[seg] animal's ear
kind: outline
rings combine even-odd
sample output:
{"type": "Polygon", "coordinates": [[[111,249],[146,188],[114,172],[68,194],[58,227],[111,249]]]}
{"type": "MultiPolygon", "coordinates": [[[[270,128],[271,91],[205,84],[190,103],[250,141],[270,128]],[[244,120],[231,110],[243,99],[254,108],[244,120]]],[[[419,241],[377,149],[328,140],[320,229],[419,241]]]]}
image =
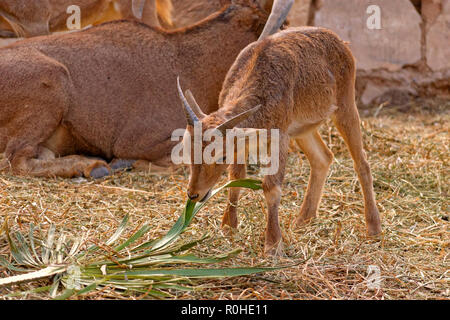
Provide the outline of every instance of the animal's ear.
{"type": "Polygon", "coordinates": [[[203,112],[198,104],[195,99],[191,91],[190,90],[186,90],[185,93],[186,98],[189,104],[192,108],[194,112],[200,120],[207,116],[205,115],[207,114],[203,113],[203,112]]]}
{"type": "Polygon", "coordinates": [[[224,134],[226,134],[226,129],[231,129],[246,119],[251,115],[255,113],[262,106],[260,105],[257,106],[238,115],[228,120],[222,124],[215,128],[224,134]]]}

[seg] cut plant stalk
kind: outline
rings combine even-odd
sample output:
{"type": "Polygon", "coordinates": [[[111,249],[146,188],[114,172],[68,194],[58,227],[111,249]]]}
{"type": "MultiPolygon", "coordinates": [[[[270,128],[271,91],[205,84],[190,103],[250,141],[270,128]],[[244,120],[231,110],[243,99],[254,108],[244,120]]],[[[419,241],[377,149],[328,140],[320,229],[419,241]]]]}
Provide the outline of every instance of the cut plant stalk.
{"type": "Polygon", "coordinates": [[[148,224],[143,226],[130,237],[118,245],[117,243],[130,221],[127,213],[117,230],[103,245],[109,250],[99,258],[103,246],[94,245],[81,252],[82,240],[71,240],[63,233],[57,237],[55,227],[51,225],[45,240],[35,239],[34,234],[35,227],[31,224],[27,240],[19,231],[11,235],[6,224],[6,232],[14,264],[0,257],[0,265],[11,271],[25,273],[17,276],[0,279],[0,286],[50,277],[54,276],[54,285],[46,287],[55,298],[59,283],[66,288],[57,299],[66,299],[76,295],[86,294],[98,288],[107,286],[114,289],[144,293],[157,298],[171,297],[169,290],[194,290],[194,282],[203,279],[214,279],[244,276],[280,269],[279,267],[197,268],[186,268],[185,265],[202,265],[215,264],[235,257],[240,253],[239,249],[219,255],[202,257],[187,252],[193,247],[207,239],[207,235],[189,242],[177,243],[181,235],[191,223],[196,214],[203,208],[208,200],[225,188],[234,187],[248,188],[254,190],[262,190],[262,184],[259,180],[245,179],[232,181],[213,191],[204,202],[196,203],[188,200],[182,214],[166,235],[158,239],[145,242],[134,247],[130,247],[150,231],[148,224]]]}

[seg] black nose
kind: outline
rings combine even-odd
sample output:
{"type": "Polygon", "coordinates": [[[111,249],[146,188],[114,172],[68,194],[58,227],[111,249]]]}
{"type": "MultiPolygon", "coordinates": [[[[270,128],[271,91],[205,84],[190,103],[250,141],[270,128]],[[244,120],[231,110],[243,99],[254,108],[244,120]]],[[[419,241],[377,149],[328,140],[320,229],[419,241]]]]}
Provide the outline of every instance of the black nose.
{"type": "Polygon", "coordinates": [[[198,198],[199,196],[199,194],[191,195],[189,193],[187,194],[190,200],[194,200],[198,198]]]}

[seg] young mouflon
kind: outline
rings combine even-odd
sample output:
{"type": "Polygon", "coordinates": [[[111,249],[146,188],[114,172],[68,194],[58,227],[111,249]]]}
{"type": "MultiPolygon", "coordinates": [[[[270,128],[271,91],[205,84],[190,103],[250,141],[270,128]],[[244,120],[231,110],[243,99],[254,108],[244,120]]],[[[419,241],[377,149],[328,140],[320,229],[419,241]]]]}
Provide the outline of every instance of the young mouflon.
{"type": "MultiPolygon", "coordinates": [[[[311,172],[307,189],[300,211],[295,220],[295,225],[299,226],[308,222],[316,216],[324,185],[333,155],[318,133],[318,128],[325,120],[332,118],[349,149],[361,184],[364,198],[366,223],[369,236],[381,233],[380,217],[376,204],[371,172],[364,152],[358,112],[355,102],[355,60],[348,46],[333,32],[323,28],[304,27],[288,29],[271,36],[263,37],[258,41],[246,47],[240,54],[228,73],[221,92],[219,102],[219,110],[209,115],[202,113],[191,96],[185,97],[179,85],[179,91],[188,119],[188,125],[184,139],[194,139],[194,124],[201,122],[202,132],[216,128],[227,135],[241,128],[245,130],[257,130],[279,129],[279,167],[277,173],[264,176],[263,188],[268,210],[265,238],[265,254],[280,254],[282,239],[278,218],[278,211],[290,137],[294,138],[310,162],[311,172]]],[[[207,164],[199,164],[191,163],[188,196],[194,201],[201,201],[218,181],[228,166],[230,179],[240,179],[245,177],[247,165],[238,163],[228,164],[217,163],[207,164]]],[[[236,209],[240,190],[233,187],[229,193],[229,202],[223,218],[223,224],[236,229],[238,223],[236,209]]],[[[203,142],[202,149],[206,148],[209,143],[203,142]]]]}

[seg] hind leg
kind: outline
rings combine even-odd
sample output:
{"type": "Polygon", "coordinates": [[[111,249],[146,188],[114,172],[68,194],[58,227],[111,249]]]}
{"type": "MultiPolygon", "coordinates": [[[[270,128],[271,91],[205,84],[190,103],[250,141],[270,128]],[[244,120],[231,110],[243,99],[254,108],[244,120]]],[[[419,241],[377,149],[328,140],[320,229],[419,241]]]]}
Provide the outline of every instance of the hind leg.
{"type": "Polygon", "coordinates": [[[5,136],[8,137],[4,142],[5,148],[5,159],[0,165],[0,169],[10,168],[14,174],[44,177],[53,177],[57,176],[71,178],[69,177],[82,176],[97,178],[108,174],[109,170],[105,162],[97,159],[92,159],[77,155],[56,158],[54,152],[42,145],[49,141],[58,129],[60,121],[60,115],[57,108],[55,111],[50,108],[42,108],[34,112],[25,113],[18,115],[10,120],[3,129],[7,129],[5,136]]]}
{"type": "Polygon", "coordinates": [[[368,234],[372,236],[381,233],[381,223],[378,209],[376,205],[375,195],[373,187],[373,181],[370,167],[367,161],[363,146],[362,136],[360,126],[360,120],[357,108],[354,100],[354,96],[350,95],[340,105],[333,118],[335,124],[346,143],[354,162],[354,167],[357,173],[363,192],[365,208],[365,217],[368,234]]]}
{"type": "Polygon", "coordinates": [[[333,154],[325,144],[317,131],[315,130],[295,140],[308,159],[311,169],[308,185],[305,197],[301,207],[300,212],[295,221],[295,226],[300,226],[310,221],[315,218],[322,195],[323,189],[331,163],[333,159],[333,154]]]}
{"type": "Polygon", "coordinates": [[[34,112],[25,113],[18,115],[10,120],[3,129],[7,130],[5,136],[8,137],[5,142],[5,159],[0,165],[1,169],[10,168],[14,174],[47,177],[52,177],[57,176],[70,178],[82,175],[86,177],[99,178],[109,174],[109,167],[104,161],[76,155],[56,158],[54,153],[48,148],[41,146],[52,137],[59,126],[61,117],[58,109],[46,108],[42,107],[34,112]]]}
{"type": "Polygon", "coordinates": [[[86,158],[82,156],[72,155],[51,160],[31,159],[24,158],[17,162],[17,166],[12,166],[13,172],[20,174],[41,177],[62,177],[69,178],[83,176],[96,179],[101,178],[110,174],[110,170],[105,161],[86,158]]]}
{"type": "Polygon", "coordinates": [[[8,162],[14,174],[25,175],[40,177],[64,177],[69,178],[83,176],[90,178],[100,178],[109,174],[110,170],[107,164],[102,160],[84,157],[78,155],[74,155],[56,158],[53,152],[46,148],[42,147],[38,147],[26,146],[15,153],[12,160],[8,162]]]}

